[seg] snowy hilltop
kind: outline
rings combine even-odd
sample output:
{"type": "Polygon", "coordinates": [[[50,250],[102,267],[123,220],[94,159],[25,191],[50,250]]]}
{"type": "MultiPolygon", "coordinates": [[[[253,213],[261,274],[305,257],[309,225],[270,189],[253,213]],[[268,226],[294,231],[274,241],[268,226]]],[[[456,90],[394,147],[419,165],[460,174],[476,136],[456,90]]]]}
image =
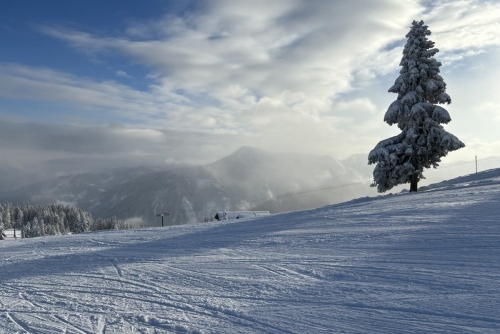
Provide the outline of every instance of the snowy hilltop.
{"type": "Polygon", "coordinates": [[[288,213],[252,219],[134,230],[96,232],[74,235],[0,241],[0,279],[2,290],[0,297],[0,333],[326,333],[497,333],[500,326],[500,223],[500,168],[437,184],[421,192],[361,199],[308,211],[288,213]]]}

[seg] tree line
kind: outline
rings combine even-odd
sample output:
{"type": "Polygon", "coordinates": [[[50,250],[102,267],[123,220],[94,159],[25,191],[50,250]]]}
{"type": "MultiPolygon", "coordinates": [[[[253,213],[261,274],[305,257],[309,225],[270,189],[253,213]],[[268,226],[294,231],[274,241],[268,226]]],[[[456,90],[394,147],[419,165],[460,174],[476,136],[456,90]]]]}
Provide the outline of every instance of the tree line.
{"type": "Polygon", "coordinates": [[[14,205],[10,203],[0,203],[0,228],[6,229],[15,228],[20,231],[20,236],[26,238],[51,235],[63,235],[73,233],[80,233],[89,231],[126,229],[139,226],[131,226],[123,221],[114,216],[109,218],[101,218],[93,219],[90,213],[79,208],[58,204],[54,204],[43,206],[28,204],[14,205]]]}

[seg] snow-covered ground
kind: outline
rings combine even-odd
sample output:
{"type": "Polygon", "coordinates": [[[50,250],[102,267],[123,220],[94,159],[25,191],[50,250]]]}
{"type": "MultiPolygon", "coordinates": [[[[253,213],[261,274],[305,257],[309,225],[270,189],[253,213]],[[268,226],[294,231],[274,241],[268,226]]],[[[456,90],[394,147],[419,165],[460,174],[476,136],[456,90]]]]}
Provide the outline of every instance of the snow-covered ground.
{"type": "Polygon", "coordinates": [[[425,192],[362,199],[308,211],[289,213],[242,221],[204,223],[173,227],[91,233],[0,242],[0,333],[347,333],[500,333],[500,170],[494,170],[435,185],[425,192]]]}

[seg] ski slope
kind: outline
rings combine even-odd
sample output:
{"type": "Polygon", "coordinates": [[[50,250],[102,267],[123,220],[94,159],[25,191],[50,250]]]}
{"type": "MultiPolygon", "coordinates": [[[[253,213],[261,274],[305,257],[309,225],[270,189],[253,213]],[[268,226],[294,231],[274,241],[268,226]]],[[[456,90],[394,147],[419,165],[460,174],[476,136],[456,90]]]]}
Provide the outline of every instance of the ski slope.
{"type": "Polygon", "coordinates": [[[431,186],[427,191],[360,199],[313,210],[276,215],[250,220],[193,224],[174,227],[91,233],[0,242],[0,333],[500,333],[500,170],[492,170],[431,186]]]}

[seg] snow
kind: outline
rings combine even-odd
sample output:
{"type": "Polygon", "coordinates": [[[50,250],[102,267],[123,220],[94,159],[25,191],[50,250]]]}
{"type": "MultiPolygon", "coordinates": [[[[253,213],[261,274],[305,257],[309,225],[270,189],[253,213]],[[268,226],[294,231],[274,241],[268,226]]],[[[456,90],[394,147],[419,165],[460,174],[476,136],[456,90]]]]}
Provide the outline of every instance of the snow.
{"type": "Polygon", "coordinates": [[[447,110],[439,106],[434,106],[432,117],[432,119],[440,123],[444,123],[445,124],[451,121],[451,118],[447,110]]]}
{"type": "Polygon", "coordinates": [[[372,333],[497,333],[500,326],[500,205],[500,169],[431,185],[423,192],[362,198],[349,202],[311,210],[257,218],[253,220],[212,222],[162,228],[102,232],[6,241],[0,242],[0,333],[372,333]]]}
{"type": "Polygon", "coordinates": [[[442,77],[438,75],[441,64],[431,57],[439,51],[433,47],[434,43],[426,38],[430,33],[423,21],[417,22],[413,20],[411,31],[405,36],[408,38],[403,50],[403,56],[400,63],[401,68],[399,76],[389,91],[398,94],[397,100],[392,103],[385,114],[384,121],[390,125],[397,124],[402,136],[393,137],[386,141],[381,141],[368,155],[369,164],[377,163],[373,173],[373,184],[379,192],[384,192],[397,185],[411,183],[415,189],[417,184],[423,177],[424,168],[437,165],[449,152],[460,149],[465,146],[457,137],[445,131],[441,124],[451,122],[450,114],[443,108],[432,104],[439,103],[451,103],[451,98],[445,93],[446,85],[442,77]],[[389,160],[383,149],[393,145],[392,140],[398,140],[402,152],[414,152],[410,155],[394,154],[389,155],[389,160]],[[412,168],[404,167],[410,161],[412,168]]]}

